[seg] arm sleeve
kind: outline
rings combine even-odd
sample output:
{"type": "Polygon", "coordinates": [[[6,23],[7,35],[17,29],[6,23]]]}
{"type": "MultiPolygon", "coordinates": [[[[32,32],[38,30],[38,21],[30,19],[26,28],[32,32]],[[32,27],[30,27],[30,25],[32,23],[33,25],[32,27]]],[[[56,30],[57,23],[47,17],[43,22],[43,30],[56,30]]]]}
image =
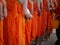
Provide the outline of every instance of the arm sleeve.
{"type": "Polygon", "coordinates": [[[3,14],[2,11],[3,13],[2,8],[2,3],[0,3],[0,21],[3,20],[4,16],[3,18],[3,14]]]}
{"type": "Polygon", "coordinates": [[[36,1],[37,5],[38,11],[40,11],[40,0],[36,0],[37,2],[36,1]]]}
{"type": "Polygon", "coordinates": [[[31,14],[27,6],[28,2],[29,1],[25,0],[24,5],[23,3],[23,8],[25,15],[30,15],[31,14]]]}
{"type": "Polygon", "coordinates": [[[2,3],[0,3],[0,19],[2,16],[2,3]]]}
{"type": "Polygon", "coordinates": [[[29,0],[29,1],[31,5],[31,14],[33,14],[33,9],[34,9],[33,5],[33,1],[31,0],[29,0]]]}
{"type": "Polygon", "coordinates": [[[7,1],[3,0],[4,4],[4,15],[3,13],[4,17],[7,17],[7,11],[6,2],[7,1]]]}

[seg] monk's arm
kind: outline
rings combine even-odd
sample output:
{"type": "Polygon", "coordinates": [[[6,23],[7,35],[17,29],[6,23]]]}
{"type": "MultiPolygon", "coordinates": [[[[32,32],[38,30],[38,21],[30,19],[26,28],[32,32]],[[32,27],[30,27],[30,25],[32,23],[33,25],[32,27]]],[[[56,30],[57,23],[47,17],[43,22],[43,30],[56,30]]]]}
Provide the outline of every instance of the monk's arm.
{"type": "Polygon", "coordinates": [[[31,0],[29,0],[29,1],[31,5],[31,14],[33,14],[33,9],[34,9],[33,5],[33,1],[31,0]]]}
{"type": "Polygon", "coordinates": [[[56,6],[58,6],[57,2],[58,1],[54,0],[56,6]]]}
{"type": "Polygon", "coordinates": [[[19,0],[22,5],[24,13],[27,18],[31,18],[32,16],[28,8],[28,0],[19,0]]]}
{"type": "Polygon", "coordinates": [[[37,8],[39,12],[41,11],[40,6],[40,0],[36,0],[37,8]]]}
{"type": "Polygon", "coordinates": [[[4,10],[3,8],[4,11],[4,15],[3,13],[4,17],[7,17],[7,11],[6,2],[7,1],[3,0],[4,6],[4,10]]]}
{"type": "Polygon", "coordinates": [[[4,19],[3,18],[2,7],[2,3],[0,3],[0,20],[4,19]]]}

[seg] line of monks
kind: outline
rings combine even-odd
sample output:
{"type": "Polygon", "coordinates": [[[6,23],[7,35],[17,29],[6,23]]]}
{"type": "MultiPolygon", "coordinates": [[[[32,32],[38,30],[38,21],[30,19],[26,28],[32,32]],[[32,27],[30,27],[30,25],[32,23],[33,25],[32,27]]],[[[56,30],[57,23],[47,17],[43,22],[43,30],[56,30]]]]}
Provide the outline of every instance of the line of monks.
{"type": "Polygon", "coordinates": [[[57,28],[56,24],[57,25],[58,25],[58,21],[55,21],[54,18],[55,15],[53,11],[52,12],[52,7],[54,10],[57,6],[58,0],[0,0],[0,45],[30,45],[31,42],[34,41],[37,43],[42,41],[41,40],[40,41],[41,37],[45,36],[43,37],[48,37],[50,33],[51,34],[52,33],[52,29],[55,28],[57,28]]]}

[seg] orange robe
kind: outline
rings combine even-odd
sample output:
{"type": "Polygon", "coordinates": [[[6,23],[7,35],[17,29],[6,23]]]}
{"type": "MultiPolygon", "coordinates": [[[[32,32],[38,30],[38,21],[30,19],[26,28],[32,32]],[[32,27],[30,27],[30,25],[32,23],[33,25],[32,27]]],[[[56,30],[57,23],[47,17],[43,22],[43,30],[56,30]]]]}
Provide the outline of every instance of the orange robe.
{"type": "MultiPolygon", "coordinates": [[[[51,15],[50,12],[48,10],[48,29],[50,32],[51,34],[54,27],[53,25],[55,25],[52,23],[56,22],[55,23],[58,21],[54,21],[54,15],[55,17],[54,11],[51,15]]],[[[52,0],[53,6],[52,4],[53,9],[57,9],[56,8],[54,5],[54,0],[52,0]]],[[[57,2],[59,1],[57,0],[56,0],[57,2]]],[[[58,25],[54,24],[57,25],[55,27],[58,25]]]]}
{"type": "Polygon", "coordinates": [[[0,45],[3,45],[3,21],[0,21],[0,45]]]}
{"type": "Polygon", "coordinates": [[[33,5],[34,7],[33,15],[32,22],[32,27],[31,31],[32,29],[31,36],[31,40],[35,40],[37,36],[37,28],[38,20],[37,9],[35,2],[33,5]]]}
{"type": "MultiPolygon", "coordinates": [[[[52,29],[55,27],[57,27],[58,23],[57,25],[58,22],[55,20],[54,22],[54,16],[55,16],[54,12],[51,14],[48,13],[48,28],[50,31],[50,33],[52,33],[52,29]],[[57,26],[55,26],[55,25],[56,25],[57,26]]],[[[56,8],[54,5],[54,0],[52,0],[53,6],[52,4],[53,9],[57,9],[56,8]]],[[[57,0],[56,0],[57,2],[59,1],[57,0]]]]}
{"type": "Polygon", "coordinates": [[[43,11],[42,13],[41,11],[40,16],[38,16],[38,22],[37,33],[37,37],[41,37],[42,35],[42,27],[43,29],[42,23],[43,25],[42,21],[43,11]]]}
{"type": "Polygon", "coordinates": [[[16,31],[15,19],[17,16],[17,5],[16,4],[17,0],[6,0],[7,8],[8,14],[7,12],[7,17],[4,21],[4,42],[5,40],[4,45],[17,45],[16,42],[16,36],[15,38],[16,34],[15,35],[16,31]],[[5,26],[6,26],[6,27],[5,28],[5,26]]]}
{"type": "Polygon", "coordinates": [[[16,26],[16,36],[15,34],[16,38],[17,45],[25,45],[25,21],[23,9],[22,5],[18,2],[17,3],[17,13],[18,15],[15,21],[16,23],[15,22],[16,26]]]}
{"type": "Polygon", "coordinates": [[[48,18],[47,22],[48,20],[48,26],[47,24],[49,32],[52,33],[53,27],[52,28],[52,23],[51,23],[53,19],[52,13],[51,15],[49,11],[47,12],[48,16],[47,20],[48,18]]]}
{"type": "Polygon", "coordinates": [[[9,39],[8,35],[9,37],[8,30],[5,29],[9,29],[8,28],[7,24],[8,26],[7,22],[7,18],[4,18],[3,25],[3,33],[4,41],[4,45],[8,45],[10,43],[6,43],[9,41],[8,37],[9,39]]]}
{"type": "Polygon", "coordinates": [[[44,14],[41,16],[41,20],[42,26],[41,24],[42,35],[44,34],[47,29],[47,11],[45,10],[44,9],[42,13],[44,14]]]}
{"type": "MultiPolygon", "coordinates": [[[[3,45],[3,20],[0,20],[0,45],[3,45]]],[[[2,0],[0,0],[0,4],[1,2],[3,4],[2,0]]]]}
{"type": "Polygon", "coordinates": [[[44,34],[47,28],[47,0],[43,0],[43,12],[42,10],[43,15],[41,15],[41,24],[42,36],[44,34]]]}
{"type": "MultiPolygon", "coordinates": [[[[26,45],[29,45],[31,41],[31,31],[32,19],[28,20],[30,21],[25,22],[25,28],[26,40],[26,45]]],[[[29,11],[31,6],[31,5],[29,1],[28,6],[29,11]]]]}
{"type": "Polygon", "coordinates": [[[51,22],[53,18],[52,15],[48,9],[47,14],[47,27],[49,31],[49,33],[52,33],[53,28],[52,27],[52,23],[51,22]]]}
{"type": "Polygon", "coordinates": [[[44,5],[45,13],[43,14],[47,14],[44,16],[46,17],[45,24],[45,31],[43,32],[46,32],[46,30],[49,30],[49,33],[53,32],[52,31],[52,23],[51,25],[52,16],[47,8],[49,8],[46,6],[48,6],[47,2],[48,3],[47,0],[43,0],[46,1],[45,3],[44,1],[44,5]]]}
{"type": "MultiPolygon", "coordinates": [[[[41,37],[44,32],[46,25],[44,24],[46,19],[46,16],[44,14],[44,8],[40,14],[40,16],[38,16],[38,27],[37,31],[38,29],[37,36],[40,37],[41,37]]],[[[41,4],[40,3],[40,8],[43,8],[41,6],[43,5],[41,4]]]]}

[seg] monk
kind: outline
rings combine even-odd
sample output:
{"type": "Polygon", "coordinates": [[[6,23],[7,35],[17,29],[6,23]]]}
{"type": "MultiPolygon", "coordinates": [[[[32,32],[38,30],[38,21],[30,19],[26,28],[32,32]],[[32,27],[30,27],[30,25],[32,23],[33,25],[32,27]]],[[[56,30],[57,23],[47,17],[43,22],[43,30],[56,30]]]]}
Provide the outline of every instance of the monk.
{"type": "Polygon", "coordinates": [[[32,31],[31,34],[32,32],[31,39],[33,42],[36,38],[37,34],[37,20],[38,22],[37,10],[36,0],[35,1],[33,0],[33,4],[34,8],[32,9],[34,9],[33,13],[32,24],[32,29],[31,29],[32,31]]]}
{"type": "MultiPolygon", "coordinates": [[[[48,6],[47,17],[47,30],[49,31],[46,31],[46,37],[48,38],[52,32],[53,28],[52,24],[54,16],[53,18],[53,11],[52,4],[52,0],[47,0],[48,2],[48,6]],[[47,36],[47,34],[48,34],[48,35],[47,36]]],[[[55,3],[56,5],[56,2],[55,3]]]]}
{"type": "MultiPolygon", "coordinates": [[[[28,23],[29,26],[28,26],[26,25],[25,27],[25,18],[24,19],[25,15],[27,19],[26,20],[28,20],[29,17],[30,19],[32,15],[31,14],[28,8],[27,9],[28,5],[28,0],[23,0],[24,1],[22,2],[21,3],[22,0],[19,0],[21,2],[19,3],[18,1],[17,4],[17,9],[18,17],[16,19],[16,29],[19,29],[17,30],[16,31],[16,35],[18,36],[16,36],[19,42],[19,45],[29,45],[27,44],[31,42],[28,41],[30,41],[29,37],[30,39],[30,35],[28,34],[31,34],[27,32],[28,30],[28,28],[30,26],[29,24],[30,23],[28,23]],[[24,4],[22,3],[24,2],[24,4]],[[22,8],[22,6],[23,6],[23,7],[22,8]],[[31,15],[31,16],[30,17],[30,15],[31,15]],[[26,27],[26,30],[25,29],[26,27]],[[19,32],[19,33],[18,34],[18,32],[19,32]]],[[[26,22],[27,23],[28,21],[26,22]]]]}
{"type": "Polygon", "coordinates": [[[43,0],[43,8],[41,18],[41,26],[42,34],[40,35],[43,35],[46,29],[47,21],[47,12],[46,14],[47,6],[47,0],[43,0]]]}
{"type": "Polygon", "coordinates": [[[5,38],[4,36],[5,42],[5,44],[3,45],[25,45],[25,29],[23,28],[25,28],[24,24],[25,26],[24,16],[27,16],[25,17],[27,18],[31,18],[32,17],[28,9],[27,8],[27,0],[9,0],[11,1],[7,0],[6,0],[7,4],[7,11],[8,11],[7,15],[8,15],[6,19],[4,21],[4,29],[5,27],[4,32],[5,33],[7,34],[3,34],[7,36],[5,38]],[[22,14],[20,14],[21,10],[20,12],[20,7],[22,9],[23,8],[24,13],[23,15],[23,11],[22,14]],[[12,5],[11,3],[12,1],[12,5]],[[22,22],[21,20],[22,18],[22,22]],[[17,2],[18,2],[18,3],[17,4],[17,2]],[[21,5],[22,5],[22,6],[21,7],[21,5]],[[18,11],[18,9],[19,9],[19,10],[18,11]],[[5,25],[5,23],[6,23],[6,24],[5,25]],[[6,31],[7,31],[8,32],[6,32],[6,31]],[[7,38],[7,39],[6,40],[6,38],[7,38]],[[23,43],[23,41],[24,41],[24,42],[23,43]],[[25,14],[25,15],[24,15],[24,14],[25,14]]]}
{"type": "Polygon", "coordinates": [[[60,0],[57,1],[59,1],[58,6],[54,11],[56,15],[55,19],[59,21],[59,24],[57,29],[56,30],[56,35],[58,40],[56,41],[55,45],[60,45],[60,35],[59,37],[60,33],[60,0]]]}
{"type": "MultiPolygon", "coordinates": [[[[32,25],[32,19],[30,19],[30,20],[25,22],[25,26],[26,36],[26,45],[30,45],[31,39],[31,33],[32,29],[31,31],[32,27],[31,29],[32,25]]],[[[30,11],[30,13],[33,14],[33,4],[32,0],[28,0],[28,8],[30,11]]],[[[32,15],[32,16],[33,16],[34,15],[32,15]]]]}
{"type": "Polygon", "coordinates": [[[46,40],[44,38],[45,38],[47,33],[45,32],[48,32],[48,14],[49,16],[48,12],[49,14],[48,7],[48,0],[43,0],[43,9],[42,13],[43,13],[41,16],[41,23],[42,21],[41,26],[42,34],[40,35],[44,35],[43,36],[43,40],[46,40]]]}
{"type": "Polygon", "coordinates": [[[41,16],[44,14],[42,13],[43,7],[43,0],[38,1],[40,0],[37,1],[41,3],[37,3],[38,6],[36,7],[40,7],[38,9],[38,26],[37,30],[38,28],[37,36],[40,37],[41,35],[41,30],[42,32],[41,28],[42,24],[41,26],[42,22],[41,21],[41,16]],[[40,11],[39,12],[39,10],[40,10],[40,11]],[[38,32],[39,32],[39,33],[38,34],[38,32]]]}
{"type": "Polygon", "coordinates": [[[16,29],[15,24],[15,19],[17,16],[17,11],[16,0],[11,1],[13,0],[8,1],[10,0],[6,0],[7,8],[8,13],[7,14],[7,18],[4,19],[4,36],[5,34],[4,39],[5,40],[4,45],[14,45],[12,44],[16,45],[15,33],[16,29]],[[12,5],[11,3],[12,1],[12,5]]]}
{"type": "Polygon", "coordinates": [[[3,45],[3,22],[2,11],[2,2],[0,0],[0,12],[1,10],[0,15],[0,45],[3,45]]]}
{"type": "MultiPolygon", "coordinates": [[[[56,9],[56,7],[59,6],[57,5],[57,0],[50,0],[50,2],[48,3],[50,7],[51,6],[48,10],[49,10],[50,14],[48,17],[49,20],[48,20],[48,23],[50,23],[50,24],[48,24],[48,28],[49,28],[51,34],[52,33],[52,30],[54,27],[52,26],[53,24],[51,24],[58,21],[54,21],[54,16],[55,15],[53,11],[54,9],[56,9]],[[50,4],[49,3],[50,3],[50,4]]],[[[56,26],[55,27],[58,26],[56,25],[57,23],[55,24],[56,26]]]]}
{"type": "Polygon", "coordinates": [[[25,21],[23,8],[21,4],[21,2],[20,4],[18,0],[17,3],[17,13],[18,15],[15,20],[16,28],[15,36],[17,40],[16,39],[17,45],[25,45],[25,21]]]}
{"type": "MultiPolygon", "coordinates": [[[[31,14],[32,12],[29,11],[30,7],[28,7],[28,2],[32,2],[30,0],[28,1],[28,0],[23,0],[23,2],[21,2],[21,0],[19,0],[20,1],[20,4],[17,2],[17,13],[18,13],[18,17],[16,18],[16,21],[17,23],[16,24],[17,29],[19,30],[17,31],[17,36],[19,31],[19,39],[17,38],[19,40],[19,45],[29,45],[30,42],[30,35],[29,35],[32,32],[28,33],[28,29],[31,28],[29,27],[30,26],[28,22],[30,22],[30,21],[28,21],[26,23],[28,23],[28,24],[26,24],[26,26],[25,26],[25,21],[29,19],[32,18],[32,15],[31,14]],[[24,15],[26,17],[26,20],[25,20],[24,15]],[[23,5],[23,8],[22,8],[23,5]],[[24,4],[23,3],[24,2],[24,4]],[[21,24],[21,23],[23,23],[21,24]],[[25,30],[25,29],[27,29],[25,30]],[[24,36],[22,37],[22,36],[24,36]],[[28,8],[27,7],[28,7],[28,8]],[[28,26],[29,25],[29,26],[28,26]],[[29,27],[29,28],[28,27],[29,27]],[[24,41],[24,42],[23,41],[24,41]]],[[[31,9],[32,9],[32,8],[31,9]]]]}
{"type": "Polygon", "coordinates": [[[4,19],[7,15],[6,3],[5,0],[0,0],[0,45],[3,45],[3,40],[4,42],[3,37],[3,21],[4,19]]]}
{"type": "Polygon", "coordinates": [[[40,8],[40,4],[42,0],[33,0],[34,9],[33,13],[32,24],[32,40],[34,44],[38,44],[37,40],[38,41],[39,40],[38,37],[40,37],[41,33],[41,27],[40,23],[41,25],[40,15],[41,9],[40,8]]]}

